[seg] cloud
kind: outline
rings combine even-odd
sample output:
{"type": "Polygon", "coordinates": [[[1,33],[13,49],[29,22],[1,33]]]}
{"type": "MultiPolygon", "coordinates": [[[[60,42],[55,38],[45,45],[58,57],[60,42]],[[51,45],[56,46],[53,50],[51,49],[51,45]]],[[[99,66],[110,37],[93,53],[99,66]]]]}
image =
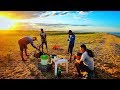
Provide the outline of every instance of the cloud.
{"type": "Polygon", "coordinates": [[[78,13],[80,15],[85,15],[91,12],[92,11],[0,11],[0,15],[3,14],[1,15],[6,15],[12,18],[17,19],[27,19],[40,17],[41,18],[45,18],[46,17],[60,15],[61,16],[65,15],[70,14],[70,15],[78,13]]]}
{"type": "Polygon", "coordinates": [[[92,26],[90,25],[70,25],[73,26],[92,26]]]}
{"type": "Polygon", "coordinates": [[[70,15],[76,15],[77,12],[78,16],[85,15],[86,15],[92,11],[47,11],[49,12],[45,12],[42,17],[55,16],[60,15],[61,16],[69,14],[70,15]]]}
{"type": "Polygon", "coordinates": [[[69,13],[69,11],[52,11],[52,15],[51,13],[52,16],[61,15],[59,16],[65,15],[69,13]]]}
{"type": "Polygon", "coordinates": [[[84,15],[89,13],[82,11],[77,12],[81,15],[84,15]]]}
{"type": "MultiPolygon", "coordinates": [[[[87,25],[83,24],[79,25],[80,24],[54,24],[42,23],[34,23],[34,25],[41,26],[47,26],[54,27],[58,27],[71,26],[90,26],[92,25],[87,25]]],[[[32,23],[31,25],[33,25],[32,23]]]]}
{"type": "Polygon", "coordinates": [[[69,11],[65,11],[60,14],[61,15],[65,15],[69,13],[69,11]]]}
{"type": "Polygon", "coordinates": [[[40,23],[34,23],[34,25],[39,26],[44,26],[55,27],[59,27],[70,26],[70,24],[52,24],[40,23]]]}
{"type": "Polygon", "coordinates": [[[71,29],[74,29],[74,28],[85,27],[90,25],[77,25],[77,24],[72,25],[72,24],[47,24],[47,23],[30,23],[28,22],[28,23],[25,23],[25,22],[18,22],[18,23],[16,23],[16,25],[14,26],[14,28],[11,28],[15,30],[39,30],[40,28],[47,28],[47,29],[51,29],[51,30],[54,28],[56,29],[63,29],[64,30],[64,28],[71,28],[71,27],[75,27],[71,29]],[[51,28],[52,28],[52,29],[51,28]]]}
{"type": "Polygon", "coordinates": [[[60,15],[61,12],[59,11],[52,11],[52,15],[51,13],[52,16],[60,15]]]}
{"type": "Polygon", "coordinates": [[[50,16],[50,14],[47,14],[45,15],[42,16],[42,15],[39,17],[44,18],[50,16]]]}
{"type": "Polygon", "coordinates": [[[46,11],[0,11],[0,15],[5,15],[15,19],[26,19],[38,17],[44,13],[48,12],[46,11]]]}
{"type": "Polygon", "coordinates": [[[16,23],[11,29],[12,30],[32,30],[37,29],[33,27],[35,26],[29,23],[24,23],[18,22],[20,23],[16,23]]]}
{"type": "Polygon", "coordinates": [[[79,11],[77,12],[81,15],[85,15],[91,13],[93,11],[79,11]]]}
{"type": "Polygon", "coordinates": [[[103,26],[101,27],[88,25],[82,24],[84,25],[77,25],[63,24],[52,24],[38,23],[40,24],[36,23],[18,23],[15,27],[14,29],[17,30],[39,30],[41,28],[45,28],[43,29],[48,30],[55,31],[53,30],[57,31],[61,30],[59,31],[66,31],[70,29],[74,31],[87,32],[108,32],[112,31],[110,32],[115,31],[119,31],[119,28],[104,27],[103,26]]]}

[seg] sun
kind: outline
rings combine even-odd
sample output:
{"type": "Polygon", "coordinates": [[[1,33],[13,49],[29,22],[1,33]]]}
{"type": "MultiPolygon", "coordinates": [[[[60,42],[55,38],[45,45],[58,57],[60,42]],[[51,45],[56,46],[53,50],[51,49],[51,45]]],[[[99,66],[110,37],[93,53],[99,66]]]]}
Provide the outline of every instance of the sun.
{"type": "Polygon", "coordinates": [[[0,30],[6,30],[11,29],[14,24],[14,21],[13,23],[12,19],[6,17],[0,16],[0,30]]]}

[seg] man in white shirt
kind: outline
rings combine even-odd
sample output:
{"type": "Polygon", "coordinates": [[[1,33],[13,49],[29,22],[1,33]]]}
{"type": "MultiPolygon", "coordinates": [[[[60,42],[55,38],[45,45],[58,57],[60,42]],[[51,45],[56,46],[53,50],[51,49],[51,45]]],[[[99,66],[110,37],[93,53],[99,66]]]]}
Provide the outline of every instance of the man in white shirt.
{"type": "Polygon", "coordinates": [[[76,60],[75,66],[76,66],[78,74],[80,75],[78,76],[82,76],[80,72],[80,71],[84,71],[88,72],[88,77],[89,79],[91,75],[94,74],[94,62],[93,58],[89,56],[86,50],[87,50],[86,46],[84,44],[80,46],[81,48],[82,55],[80,60],[76,60]]]}

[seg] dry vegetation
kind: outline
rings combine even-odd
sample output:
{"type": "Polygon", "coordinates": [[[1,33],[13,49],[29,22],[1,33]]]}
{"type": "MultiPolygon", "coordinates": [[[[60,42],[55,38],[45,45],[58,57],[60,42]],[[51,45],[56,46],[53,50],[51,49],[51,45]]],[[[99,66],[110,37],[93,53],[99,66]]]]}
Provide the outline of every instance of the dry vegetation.
{"type": "MultiPolygon", "coordinates": [[[[30,59],[26,57],[27,61],[26,63],[22,62],[19,54],[19,50],[18,41],[21,37],[26,36],[35,36],[37,37],[39,42],[40,42],[39,32],[35,31],[16,31],[2,32],[1,30],[0,35],[0,78],[3,79],[50,79],[54,78],[54,66],[53,64],[53,68],[50,72],[44,73],[42,73],[37,67],[37,60],[35,60],[31,61],[30,59]]],[[[110,79],[119,78],[120,80],[120,38],[115,36],[103,33],[92,33],[88,34],[76,34],[76,38],[75,45],[73,53],[76,54],[76,53],[79,49],[80,44],[84,43],[85,44],[86,44],[88,48],[94,51],[95,55],[95,66],[96,78],[99,79],[110,79]]],[[[68,44],[67,39],[68,38],[67,34],[59,32],[47,32],[47,37],[49,52],[49,54],[54,54],[66,56],[68,59],[68,55],[66,55],[67,48],[68,44]],[[62,49],[63,50],[52,50],[52,48],[55,44],[59,45],[62,49]]],[[[67,75],[64,71],[65,67],[64,68],[64,64],[61,65],[63,69],[62,78],[65,79],[76,79],[75,74],[77,73],[74,64],[74,62],[70,63],[69,64],[69,72],[67,75]]],[[[28,45],[28,52],[30,53],[36,50],[30,45],[28,45]]],[[[40,44],[37,42],[35,42],[35,45],[40,44]]]]}

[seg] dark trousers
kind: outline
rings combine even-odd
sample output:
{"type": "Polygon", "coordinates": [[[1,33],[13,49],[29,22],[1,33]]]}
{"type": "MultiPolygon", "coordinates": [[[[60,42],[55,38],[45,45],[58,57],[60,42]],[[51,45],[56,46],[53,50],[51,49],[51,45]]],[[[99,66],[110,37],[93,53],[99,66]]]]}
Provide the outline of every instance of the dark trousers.
{"type": "Polygon", "coordinates": [[[87,66],[82,63],[78,64],[80,63],[77,63],[75,64],[78,74],[81,75],[80,71],[86,71],[88,74],[88,78],[91,78],[93,76],[94,72],[95,71],[90,70],[87,66]]]}
{"type": "Polygon", "coordinates": [[[68,50],[68,52],[72,55],[74,45],[69,45],[68,50]]]}

